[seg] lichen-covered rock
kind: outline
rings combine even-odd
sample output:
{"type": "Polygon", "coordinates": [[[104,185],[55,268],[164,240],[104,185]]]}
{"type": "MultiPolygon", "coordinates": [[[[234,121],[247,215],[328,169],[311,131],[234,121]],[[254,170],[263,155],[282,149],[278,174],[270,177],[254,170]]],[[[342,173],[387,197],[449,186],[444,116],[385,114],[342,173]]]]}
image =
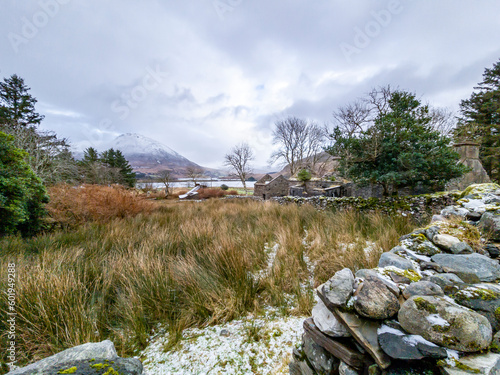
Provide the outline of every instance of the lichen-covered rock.
{"type": "Polygon", "coordinates": [[[320,298],[317,303],[312,310],[312,317],[315,324],[320,331],[327,335],[334,337],[347,337],[351,336],[345,326],[337,320],[337,319],[329,309],[324,304],[320,298]]]}
{"type": "Polygon", "coordinates": [[[451,273],[455,273],[463,280],[467,282],[469,280],[463,279],[468,275],[476,275],[479,280],[485,282],[489,282],[494,281],[500,278],[500,266],[498,262],[480,254],[474,253],[475,254],[464,255],[442,254],[435,255],[430,259],[443,267],[447,267],[452,270],[451,273]]]}
{"type": "Polygon", "coordinates": [[[441,368],[442,374],[447,375],[468,375],[473,374],[496,375],[500,374],[500,355],[493,353],[485,353],[483,354],[479,354],[469,355],[462,357],[458,360],[453,361],[452,365],[446,365],[441,368]]]}
{"type": "Polygon", "coordinates": [[[90,360],[80,360],[59,364],[43,371],[43,375],[58,375],[62,374],[83,375],[141,375],[143,372],[143,366],[139,359],[133,358],[117,358],[113,360],[106,360],[99,358],[94,358],[90,360]]]}
{"type": "Polygon", "coordinates": [[[461,305],[465,306],[479,313],[487,318],[495,332],[500,329],[500,293],[485,287],[481,287],[472,285],[470,286],[464,286],[460,288],[460,290],[453,295],[454,300],[461,305]]]}
{"type": "Polygon", "coordinates": [[[311,337],[308,333],[304,333],[303,338],[303,349],[306,356],[309,362],[315,371],[319,375],[329,375],[336,371],[338,368],[340,361],[332,355],[322,347],[317,344],[311,337]]]}
{"type": "Polygon", "coordinates": [[[479,221],[479,227],[485,231],[489,233],[491,239],[495,241],[500,241],[500,210],[492,212],[485,212],[479,221]]]}
{"type": "Polygon", "coordinates": [[[324,296],[333,306],[340,307],[344,307],[349,299],[352,295],[354,286],[354,276],[349,268],[344,268],[344,269],[335,273],[335,275],[322,285],[320,288],[324,296]]]}
{"type": "Polygon", "coordinates": [[[384,283],[376,279],[367,279],[359,286],[354,295],[354,308],[361,316],[373,319],[386,319],[396,315],[400,307],[399,302],[395,295],[389,289],[384,283]]]}
{"type": "Polygon", "coordinates": [[[440,286],[432,282],[428,281],[420,281],[415,283],[410,284],[403,292],[403,296],[407,299],[413,296],[419,295],[422,296],[444,296],[444,292],[440,286]]]}
{"type": "Polygon", "coordinates": [[[405,270],[409,269],[414,270],[414,266],[412,262],[411,261],[404,258],[393,253],[388,252],[382,254],[379,260],[378,267],[382,268],[384,267],[393,266],[403,270],[405,270]]]}
{"type": "Polygon", "coordinates": [[[98,343],[88,343],[71,348],[41,360],[25,367],[17,369],[8,373],[8,375],[34,375],[43,373],[43,371],[59,364],[64,363],[81,360],[90,360],[94,358],[101,358],[104,360],[113,360],[118,358],[114,345],[109,339],[98,343]]]}
{"type": "Polygon", "coordinates": [[[423,296],[414,296],[409,299],[402,305],[398,315],[399,322],[405,331],[418,335],[435,344],[448,348],[465,352],[475,352],[486,348],[490,345],[492,338],[492,329],[488,320],[483,316],[475,312],[448,301],[445,297],[423,296]]]}

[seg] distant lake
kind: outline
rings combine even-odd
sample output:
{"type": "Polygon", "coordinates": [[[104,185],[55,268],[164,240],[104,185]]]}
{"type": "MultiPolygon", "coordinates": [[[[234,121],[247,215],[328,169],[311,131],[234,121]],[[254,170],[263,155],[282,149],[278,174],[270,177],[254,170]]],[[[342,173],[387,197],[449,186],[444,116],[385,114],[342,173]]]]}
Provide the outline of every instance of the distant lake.
{"type": "MultiPolygon", "coordinates": [[[[243,183],[239,180],[226,180],[210,179],[208,180],[202,180],[196,181],[200,184],[205,185],[209,187],[219,187],[224,184],[231,188],[243,188],[243,183]]],[[[178,180],[170,184],[171,187],[183,187],[190,188],[194,187],[194,183],[190,180],[178,180]]],[[[141,183],[137,183],[136,187],[141,188],[147,185],[151,185],[155,188],[164,188],[164,184],[156,182],[152,183],[142,182],[141,183]]],[[[253,188],[255,181],[246,181],[247,188],[253,188]]]]}

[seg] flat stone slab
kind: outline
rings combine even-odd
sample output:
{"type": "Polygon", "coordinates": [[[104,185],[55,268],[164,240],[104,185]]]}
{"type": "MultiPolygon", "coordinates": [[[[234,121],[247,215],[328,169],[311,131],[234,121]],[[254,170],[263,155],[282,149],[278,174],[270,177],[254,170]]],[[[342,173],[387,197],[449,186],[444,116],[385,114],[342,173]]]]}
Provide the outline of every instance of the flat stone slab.
{"type": "Polygon", "coordinates": [[[386,354],[395,359],[410,360],[419,360],[426,357],[439,358],[447,358],[447,350],[426,340],[422,337],[418,335],[409,335],[402,330],[395,327],[391,327],[384,324],[378,330],[378,339],[380,345],[386,354]]]}
{"type": "Polygon", "coordinates": [[[498,262],[486,256],[475,253],[473,254],[462,255],[446,254],[437,254],[431,257],[431,260],[443,267],[446,267],[450,269],[462,279],[468,274],[476,275],[481,282],[491,282],[500,279],[500,266],[498,262]]]}
{"type": "Polygon", "coordinates": [[[362,348],[368,352],[378,365],[383,369],[385,369],[389,367],[391,363],[390,357],[385,354],[379,345],[377,331],[380,327],[382,323],[380,321],[376,321],[359,317],[357,314],[341,310],[330,303],[322,292],[321,289],[318,294],[328,308],[332,311],[339,321],[345,325],[353,337],[362,348]]]}
{"type": "Polygon", "coordinates": [[[312,317],[315,324],[320,331],[327,335],[334,337],[347,337],[351,336],[351,335],[345,326],[341,323],[338,320],[333,314],[326,306],[320,298],[317,303],[312,310],[312,317]]]}

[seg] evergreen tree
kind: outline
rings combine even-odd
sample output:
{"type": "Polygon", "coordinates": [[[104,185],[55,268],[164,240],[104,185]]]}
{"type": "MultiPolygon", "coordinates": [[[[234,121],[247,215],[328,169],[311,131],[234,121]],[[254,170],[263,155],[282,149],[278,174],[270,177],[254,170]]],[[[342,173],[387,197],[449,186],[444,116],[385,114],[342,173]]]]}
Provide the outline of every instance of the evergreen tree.
{"type": "Polygon", "coordinates": [[[112,183],[118,183],[129,187],[133,187],[136,182],[136,178],[135,174],[132,170],[132,168],[120,150],[115,150],[112,148],[103,152],[100,157],[100,161],[106,165],[110,169],[109,174],[112,183]]]}
{"type": "Polygon", "coordinates": [[[136,176],[132,168],[120,150],[115,150],[115,167],[118,168],[122,177],[122,184],[127,185],[125,186],[131,187],[135,186],[136,180],[137,182],[136,176]]]}
{"type": "Polygon", "coordinates": [[[41,219],[45,214],[45,210],[43,204],[48,202],[45,188],[40,180],[31,169],[25,160],[27,155],[23,150],[15,147],[13,137],[0,131],[0,235],[11,234],[18,232],[25,236],[34,234],[41,228],[41,219]]]}
{"type": "Polygon", "coordinates": [[[82,160],[83,163],[89,163],[98,162],[99,160],[99,155],[96,149],[92,147],[90,147],[85,150],[84,151],[84,156],[82,160]]]}
{"type": "Polygon", "coordinates": [[[480,142],[480,159],[485,169],[493,180],[500,182],[500,60],[490,69],[486,68],[483,77],[483,81],[479,83],[469,99],[463,100],[460,105],[461,109],[461,117],[458,125],[454,132],[455,139],[457,142],[470,140],[480,142]]]}
{"type": "Polygon", "coordinates": [[[413,94],[402,91],[395,91],[389,94],[386,109],[380,111],[372,124],[356,133],[347,134],[342,132],[337,128],[332,136],[336,144],[326,150],[333,155],[341,156],[340,168],[344,175],[358,182],[380,184],[384,189],[384,194],[388,195],[394,188],[409,187],[414,187],[418,185],[429,186],[435,189],[442,187],[446,181],[462,175],[465,171],[465,167],[457,162],[459,156],[449,146],[450,140],[432,128],[433,117],[429,107],[420,103],[413,94]]]}
{"type": "Polygon", "coordinates": [[[4,78],[4,82],[0,82],[0,124],[9,127],[18,127],[25,128],[38,126],[44,117],[36,112],[35,111],[35,104],[38,101],[27,92],[31,89],[26,86],[23,79],[16,75],[13,75],[9,78],[4,78]]]}

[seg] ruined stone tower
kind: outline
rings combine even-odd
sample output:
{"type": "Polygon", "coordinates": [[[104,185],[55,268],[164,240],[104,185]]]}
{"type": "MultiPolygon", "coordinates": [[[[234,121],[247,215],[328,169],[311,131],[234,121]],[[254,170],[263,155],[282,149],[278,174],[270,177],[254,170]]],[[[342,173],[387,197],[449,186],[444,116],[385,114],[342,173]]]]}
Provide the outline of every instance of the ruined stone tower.
{"type": "Polygon", "coordinates": [[[447,191],[455,189],[459,190],[463,190],[471,184],[482,183],[489,183],[491,181],[487,173],[483,167],[479,159],[479,144],[472,142],[464,142],[453,145],[460,156],[459,162],[472,169],[461,177],[451,180],[446,186],[447,191]]]}

